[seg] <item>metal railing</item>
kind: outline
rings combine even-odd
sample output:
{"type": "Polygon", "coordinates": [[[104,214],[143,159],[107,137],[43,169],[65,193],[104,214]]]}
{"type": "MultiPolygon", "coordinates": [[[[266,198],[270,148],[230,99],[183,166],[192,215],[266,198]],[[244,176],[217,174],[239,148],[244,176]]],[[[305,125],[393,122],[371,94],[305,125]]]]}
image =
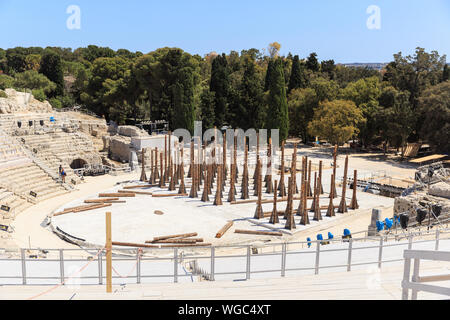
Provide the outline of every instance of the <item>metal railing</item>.
{"type": "MultiPolygon", "coordinates": [[[[257,274],[271,274],[271,277],[285,277],[288,272],[310,271],[317,275],[321,270],[333,268],[342,268],[349,273],[355,266],[370,265],[376,265],[380,268],[387,263],[404,261],[400,253],[393,257],[386,257],[386,249],[401,246],[407,246],[408,250],[412,249],[413,244],[425,243],[433,245],[438,251],[440,241],[450,239],[441,235],[450,234],[448,229],[434,231],[434,239],[428,240],[413,240],[417,237],[431,236],[431,233],[411,234],[406,235],[408,242],[392,243],[396,236],[387,236],[353,239],[336,239],[317,241],[268,244],[257,247],[250,245],[237,245],[198,248],[169,248],[158,248],[152,249],[152,255],[145,254],[141,249],[113,249],[113,266],[122,262],[130,262],[133,267],[126,276],[122,276],[114,269],[113,279],[130,279],[139,284],[144,279],[169,279],[176,284],[180,278],[201,277],[214,282],[217,276],[230,276],[245,275],[245,281],[257,274]],[[346,260],[339,264],[323,265],[323,259],[336,252],[342,252],[341,260],[346,260]],[[370,257],[361,261],[354,261],[355,251],[372,249],[373,253],[370,257]],[[254,260],[263,257],[269,257],[270,262],[280,263],[278,268],[254,260]],[[155,273],[155,267],[158,263],[160,268],[174,271],[162,274],[155,273]],[[347,242],[347,246],[327,248],[327,244],[342,243],[347,242]],[[308,266],[292,266],[292,261],[309,262],[308,266]],[[235,267],[236,259],[242,259],[242,263],[237,270],[230,270],[230,266],[235,267]],[[144,270],[142,265],[152,261],[151,267],[144,270]],[[199,261],[208,261],[207,266],[198,266],[199,261]],[[366,241],[368,245],[360,246],[354,245],[362,241],[366,241]],[[299,250],[306,244],[311,249],[305,250],[299,250]],[[304,259],[296,258],[300,255],[311,257],[304,259]],[[287,262],[289,256],[290,267],[287,262]],[[244,251],[241,254],[235,251],[244,251]],[[255,271],[253,264],[257,267],[255,271]]],[[[103,251],[94,253],[81,249],[20,249],[20,258],[6,259],[0,259],[0,285],[23,285],[32,284],[46,285],[58,283],[65,283],[71,276],[67,269],[67,265],[83,263],[97,263],[98,267],[95,275],[87,275],[76,277],[82,280],[96,279],[94,284],[103,284],[105,278],[104,265],[105,261],[103,251]],[[49,276],[42,276],[43,270],[50,270],[50,263],[59,264],[59,271],[49,276]],[[38,267],[40,274],[36,275],[36,270],[29,274],[29,266],[31,262],[47,263],[44,267],[38,267]],[[5,263],[16,263],[8,269],[20,270],[20,274],[5,274],[7,268],[5,263]],[[29,255],[33,252],[46,252],[50,258],[39,259],[37,254],[29,255]],[[76,252],[90,253],[87,259],[76,252]]]]}
{"type": "Polygon", "coordinates": [[[420,264],[421,260],[434,261],[441,261],[450,262],[450,252],[438,251],[408,250],[404,250],[404,256],[405,260],[404,267],[404,274],[402,284],[402,300],[408,300],[409,296],[409,290],[412,290],[411,300],[417,300],[417,295],[419,291],[427,292],[442,295],[450,296],[450,288],[426,284],[426,282],[435,282],[450,281],[450,274],[445,275],[419,276],[420,264]],[[414,260],[412,280],[410,274],[411,268],[411,260],[414,260]]]}

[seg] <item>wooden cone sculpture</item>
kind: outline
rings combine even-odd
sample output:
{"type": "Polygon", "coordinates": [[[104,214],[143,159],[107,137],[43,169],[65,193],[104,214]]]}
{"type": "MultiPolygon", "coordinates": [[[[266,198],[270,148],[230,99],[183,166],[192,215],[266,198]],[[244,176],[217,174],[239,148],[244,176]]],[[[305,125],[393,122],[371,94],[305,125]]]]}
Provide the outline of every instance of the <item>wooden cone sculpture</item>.
{"type": "Polygon", "coordinates": [[[293,199],[292,195],[293,187],[292,180],[293,180],[290,176],[289,178],[288,186],[289,192],[289,198],[287,207],[289,208],[289,211],[285,213],[287,213],[287,220],[285,225],[285,229],[291,230],[296,229],[296,225],[295,223],[294,216],[292,208],[293,204],[293,199]]]}
{"type": "Polygon", "coordinates": [[[305,157],[303,157],[302,160],[301,182],[300,183],[301,187],[300,192],[300,201],[299,206],[296,213],[298,216],[302,216],[303,215],[303,211],[304,193],[304,188],[306,188],[305,177],[305,168],[306,170],[305,161],[305,157]]]}
{"type": "Polygon", "coordinates": [[[216,191],[214,203],[215,206],[219,206],[223,205],[222,198],[222,183],[221,179],[222,179],[223,170],[221,165],[218,165],[217,168],[217,176],[216,191]]]}
{"type": "Polygon", "coordinates": [[[160,153],[160,169],[161,173],[160,178],[159,187],[161,188],[165,186],[164,174],[163,173],[164,169],[163,164],[163,153],[160,153]]]}
{"type": "Polygon", "coordinates": [[[329,217],[334,217],[335,215],[335,210],[333,201],[334,197],[334,178],[332,174],[331,179],[331,188],[330,200],[326,216],[329,217]]]}
{"type": "Polygon", "coordinates": [[[273,192],[272,177],[272,141],[270,137],[267,153],[268,161],[267,169],[267,173],[265,178],[266,186],[266,192],[267,194],[271,194],[273,192]]]}
{"type": "Polygon", "coordinates": [[[225,183],[227,179],[228,175],[227,166],[227,137],[225,132],[223,135],[223,149],[222,153],[223,161],[222,159],[223,169],[223,174],[222,178],[223,183],[225,183]]]}
{"type": "Polygon", "coordinates": [[[316,177],[315,175],[314,191],[314,195],[313,208],[314,216],[313,220],[318,221],[322,220],[322,217],[320,208],[320,204],[319,185],[316,177]]]}
{"type": "Polygon", "coordinates": [[[206,177],[203,190],[202,197],[201,201],[204,202],[209,202],[210,186],[211,174],[210,172],[209,165],[206,173],[206,177]]]}
{"type": "Polygon", "coordinates": [[[248,147],[249,146],[245,145],[245,149],[244,162],[243,174],[241,188],[241,199],[245,200],[250,198],[249,195],[249,190],[248,183],[249,185],[248,168],[248,147]]]}
{"type": "Polygon", "coordinates": [[[183,153],[183,148],[181,151],[180,174],[180,179],[179,194],[186,194],[186,191],[184,177],[184,170],[183,153]]]}
{"type": "MultiPolygon", "coordinates": [[[[277,192],[274,192],[273,209],[270,220],[269,221],[270,224],[278,224],[279,222],[279,218],[277,208],[277,192]]],[[[275,180],[274,183],[274,188],[276,191],[277,187],[277,180],[275,180]]]]}
{"type": "Polygon", "coordinates": [[[322,169],[323,163],[321,160],[319,163],[319,180],[318,185],[319,183],[319,195],[324,194],[323,186],[322,181],[322,169]]]}
{"type": "MultiPolygon", "coordinates": [[[[312,204],[310,210],[310,212],[314,212],[315,210],[316,197],[316,193],[314,193],[312,204]]],[[[314,179],[314,192],[316,192],[317,184],[317,172],[315,172],[314,179]]]]}
{"type": "Polygon", "coordinates": [[[235,194],[236,194],[235,181],[235,176],[234,172],[235,168],[235,164],[232,163],[231,165],[230,182],[230,187],[228,197],[228,202],[232,202],[236,201],[235,194]]]}
{"type": "Polygon", "coordinates": [[[310,159],[308,167],[307,185],[307,196],[312,196],[311,181],[311,172],[312,162],[310,159]]]}
{"type": "Polygon", "coordinates": [[[333,183],[332,181],[331,187],[333,188],[332,193],[330,189],[330,198],[332,194],[334,198],[337,198],[337,193],[335,180],[336,178],[337,160],[337,155],[338,147],[339,146],[335,145],[333,153],[333,183]]]}
{"type": "Polygon", "coordinates": [[[357,199],[357,170],[354,170],[353,188],[353,193],[351,202],[350,207],[350,208],[354,210],[359,209],[359,205],[357,199]]]}
{"type": "Polygon", "coordinates": [[[292,179],[293,181],[292,177],[288,177],[288,196],[287,203],[284,215],[287,219],[293,210],[292,205],[293,207],[293,190],[292,185],[293,187],[292,179]]]}
{"type": "Polygon", "coordinates": [[[307,190],[306,185],[306,181],[305,179],[304,184],[305,186],[303,192],[303,199],[302,210],[302,214],[300,224],[305,225],[310,224],[307,207],[307,198],[306,194],[307,190]]]}
{"type": "Polygon", "coordinates": [[[346,156],[345,163],[344,172],[344,176],[342,184],[342,192],[341,201],[338,210],[339,213],[347,213],[348,211],[347,205],[346,202],[346,190],[347,184],[348,164],[348,156],[346,156]]]}
{"type": "MultiPolygon", "coordinates": [[[[169,170],[170,178],[169,186],[168,190],[170,191],[174,191],[176,190],[175,179],[175,175],[171,169],[169,170]]],[[[170,167],[171,168],[172,168],[171,164],[170,167]]]]}
{"type": "Polygon", "coordinates": [[[297,145],[295,142],[294,146],[294,150],[292,162],[292,171],[291,175],[293,175],[293,183],[294,187],[293,192],[295,194],[297,194],[299,190],[298,189],[296,177],[297,171],[297,145]]]}
{"type": "MultiPolygon", "coordinates": [[[[259,143],[260,145],[259,131],[257,134],[257,144],[256,159],[256,163],[258,163],[260,157],[259,156],[259,143]]],[[[257,181],[257,177],[259,173],[257,172],[258,168],[258,166],[256,165],[254,173],[253,178],[255,182],[257,181]]],[[[257,189],[256,184],[254,182],[255,190],[257,189]]]]}
{"type": "Polygon", "coordinates": [[[195,165],[192,168],[192,180],[190,192],[189,197],[192,198],[196,198],[198,197],[197,180],[197,169],[195,165]]]}
{"type": "Polygon", "coordinates": [[[188,173],[187,178],[192,178],[192,173],[194,161],[194,143],[195,142],[191,141],[190,148],[190,165],[188,173]]]}
{"type": "Polygon", "coordinates": [[[156,172],[154,162],[154,150],[151,150],[151,172],[149,182],[150,185],[155,185],[156,183],[156,172]]]}
{"type": "Polygon", "coordinates": [[[285,168],[284,163],[285,147],[285,143],[283,140],[282,144],[282,148],[281,167],[280,180],[278,188],[280,197],[285,197],[286,195],[286,190],[284,180],[285,173],[284,175],[285,168]]]}
{"type": "MultiPolygon", "coordinates": [[[[260,219],[264,218],[264,215],[262,207],[262,176],[260,175],[256,178],[259,180],[258,183],[258,197],[257,206],[255,212],[254,218],[256,219],[260,219]]],[[[260,160],[257,164],[259,171],[261,168],[261,163],[260,160]]]]}

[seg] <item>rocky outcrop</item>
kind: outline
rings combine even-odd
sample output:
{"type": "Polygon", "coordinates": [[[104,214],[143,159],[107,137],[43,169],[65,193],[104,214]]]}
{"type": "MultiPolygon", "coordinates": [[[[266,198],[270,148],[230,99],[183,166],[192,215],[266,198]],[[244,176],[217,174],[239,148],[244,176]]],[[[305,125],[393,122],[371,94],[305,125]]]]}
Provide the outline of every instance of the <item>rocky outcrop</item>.
{"type": "Polygon", "coordinates": [[[109,150],[110,158],[115,161],[122,162],[129,162],[130,160],[130,156],[131,150],[130,148],[131,138],[122,136],[114,136],[109,139],[109,150]]]}
{"type": "Polygon", "coordinates": [[[450,199],[450,184],[444,182],[440,182],[431,186],[428,193],[433,196],[445,198],[450,199]]]}
{"type": "Polygon", "coordinates": [[[52,112],[52,107],[48,101],[41,102],[35,99],[33,95],[30,93],[19,92],[13,89],[5,89],[5,93],[7,94],[8,98],[0,98],[0,114],[4,114],[25,113],[29,112],[38,113],[47,113],[52,112]]]}
{"type": "Polygon", "coordinates": [[[130,137],[137,137],[137,136],[141,137],[145,136],[149,136],[147,132],[146,131],[134,126],[119,126],[118,129],[118,134],[123,136],[130,137]]]}

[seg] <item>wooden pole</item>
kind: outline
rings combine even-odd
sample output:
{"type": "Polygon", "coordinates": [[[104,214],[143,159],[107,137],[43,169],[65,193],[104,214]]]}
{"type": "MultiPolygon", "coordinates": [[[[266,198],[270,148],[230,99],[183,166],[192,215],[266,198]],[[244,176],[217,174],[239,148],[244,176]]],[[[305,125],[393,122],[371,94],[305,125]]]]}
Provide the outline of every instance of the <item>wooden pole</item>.
{"type": "Polygon", "coordinates": [[[106,252],[106,290],[107,293],[112,293],[112,237],[111,216],[111,212],[106,212],[106,242],[105,246],[106,252]]]}
{"type": "Polygon", "coordinates": [[[180,183],[179,190],[178,194],[186,194],[185,182],[184,179],[184,157],[183,155],[184,151],[183,149],[185,148],[181,148],[181,154],[180,156],[181,158],[179,170],[180,170],[180,183]]]}
{"type": "Polygon", "coordinates": [[[307,196],[312,196],[311,181],[311,172],[312,162],[310,159],[308,168],[307,185],[307,196]]]}
{"type": "Polygon", "coordinates": [[[337,161],[337,159],[338,145],[335,145],[333,153],[333,180],[331,186],[333,188],[332,192],[330,189],[330,196],[331,198],[331,194],[335,199],[337,197],[337,193],[335,181],[336,177],[337,161]]]}
{"type": "Polygon", "coordinates": [[[258,188],[257,192],[258,198],[257,206],[255,212],[254,218],[259,220],[263,218],[262,201],[262,178],[260,173],[259,175],[261,168],[261,162],[259,159],[257,165],[258,174],[257,178],[258,184],[258,188]]]}
{"type": "Polygon", "coordinates": [[[282,144],[282,148],[281,167],[280,180],[278,188],[279,190],[279,196],[281,197],[285,197],[286,195],[286,191],[284,179],[285,174],[284,173],[285,167],[284,163],[285,149],[285,143],[283,140],[282,144]]]}
{"type": "Polygon", "coordinates": [[[224,234],[233,226],[234,222],[232,221],[229,222],[217,232],[216,237],[216,238],[220,238],[223,237],[224,234]]]}
{"type": "Polygon", "coordinates": [[[254,235],[260,235],[277,236],[282,236],[284,235],[280,232],[268,232],[260,231],[242,230],[235,230],[235,233],[243,234],[254,235]]]}
{"type": "Polygon", "coordinates": [[[329,217],[334,217],[335,215],[335,208],[333,203],[334,195],[334,193],[333,195],[335,189],[334,184],[334,175],[332,174],[331,178],[330,195],[330,200],[326,216],[329,217]]]}
{"type": "MultiPolygon", "coordinates": [[[[269,223],[271,224],[275,224],[279,223],[279,220],[277,208],[277,192],[274,192],[273,208],[269,223]]],[[[274,183],[274,190],[277,190],[277,180],[275,180],[274,183]]]]}
{"type": "Polygon", "coordinates": [[[266,192],[267,194],[271,194],[273,192],[272,177],[272,140],[270,137],[267,153],[268,161],[266,177],[265,179],[266,185],[266,192]]]}
{"type": "Polygon", "coordinates": [[[245,151],[244,160],[244,164],[242,181],[241,188],[241,199],[246,200],[250,198],[249,195],[249,190],[248,185],[249,181],[248,170],[248,146],[246,143],[245,137],[244,139],[245,151]]]}
{"type": "Polygon", "coordinates": [[[319,195],[324,194],[323,186],[322,181],[322,168],[323,164],[322,159],[319,163],[319,195]]]}
{"type": "Polygon", "coordinates": [[[322,220],[322,218],[319,201],[319,187],[318,178],[316,177],[316,173],[315,173],[314,192],[314,197],[313,204],[312,208],[314,213],[314,217],[313,220],[318,221],[322,220]]]}
{"type": "Polygon", "coordinates": [[[288,192],[289,192],[288,199],[287,209],[286,210],[285,215],[287,218],[286,224],[285,225],[285,229],[291,230],[296,229],[296,226],[294,218],[293,209],[293,177],[289,177],[288,192]]]}
{"type": "Polygon", "coordinates": [[[354,210],[359,209],[359,205],[357,199],[357,170],[354,170],[353,188],[353,193],[351,202],[350,207],[350,208],[354,210]]]}
{"type": "Polygon", "coordinates": [[[345,163],[344,171],[344,175],[342,187],[342,195],[341,200],[338,211],[340,213],[347,213],[348,211],[347,205],[346,202],[346,191],[347,183],[348,163],[348,156],[346,156],[345,163]]]}

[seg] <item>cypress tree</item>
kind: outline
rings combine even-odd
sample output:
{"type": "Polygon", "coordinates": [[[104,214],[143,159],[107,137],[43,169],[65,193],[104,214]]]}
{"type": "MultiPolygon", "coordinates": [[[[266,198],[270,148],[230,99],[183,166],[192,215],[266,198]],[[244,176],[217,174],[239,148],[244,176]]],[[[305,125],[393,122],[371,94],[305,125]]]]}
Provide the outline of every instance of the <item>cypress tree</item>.
{"type": "Polygon", "coordinates": [[[215,119],[214,109],[215,97],[214,93],[209,90],[209,88],[205,88],[202,93],[200,97],[200,103],[201,117],[202,123],[204,130],[209,129],[214,127],[215,119]]]}
{"type": "Polygon", "coordinates": [[[60,56],[51,50],[47,50],[45,54],[42,56],[41,63],[40,73],[44,74],[47,78],[56,84],[57,86],[52,96],[62,96],[64,93],[64,77],[62,65],[62,61],[60,56]]]}
{"type": "Polygon", "coordinates": [[[215,104],[214,108],[215,114],[214,124],[219,128],[224,125],[225,121],[228,111],[228,104],[230,89],[230,82],[229,77],[230,73],[227,62],[226,56],[227,55],[223,54],[218,56],[213,60],[211,74],[210,91],[215,93],[215,104]]]}
{"type": "Polygon", "coordinates": [[[253,128],[257,129],[262,128],[265,120],[263,102],[263,91],[262,82],[257,73],[255,65],[253,61],[246,61],[243,78],[240,87],[240,100],[238,113],[236,118],[240,120],[240,127],[244,129],[253,128]]]}
{"type": "Polygon", "coordinates": [[[271,59],[269,61],[266,73],[265,83],[264,90],[265,92],[269,90],[271,80],[273,72],[274,65],[274,61],[271,59]]]}
{"type": "Polygon", "coordinates": [[[299,55],[296,55],[293,60],[292,68],[288,89],[288,93],[289,93],[294,89],[301,88],[305,88],[305,82],[304,71],[299,59],[299,55]]]}
{"type": "Polygon", "coordinates": [[[173,126],[175,128],[180,128],[187,129],[192,135],[194,128],[195,111],[194,102],[194,82],[192,73],[188,72],[180,72],[177,80],[173,88],[173,95],[174,99],[173,104],[174,115],[173,126]]]}
{"type": "Polygon", "coordinates": [[[267,129],[278,129],[280,130],[279,134],[281,141],[287,140],[288,135],[289,125],[288,110],[283,65],[281,58],[274,61],[274,64],[269,88],[268,103],[266,122],[267,129]]]}

